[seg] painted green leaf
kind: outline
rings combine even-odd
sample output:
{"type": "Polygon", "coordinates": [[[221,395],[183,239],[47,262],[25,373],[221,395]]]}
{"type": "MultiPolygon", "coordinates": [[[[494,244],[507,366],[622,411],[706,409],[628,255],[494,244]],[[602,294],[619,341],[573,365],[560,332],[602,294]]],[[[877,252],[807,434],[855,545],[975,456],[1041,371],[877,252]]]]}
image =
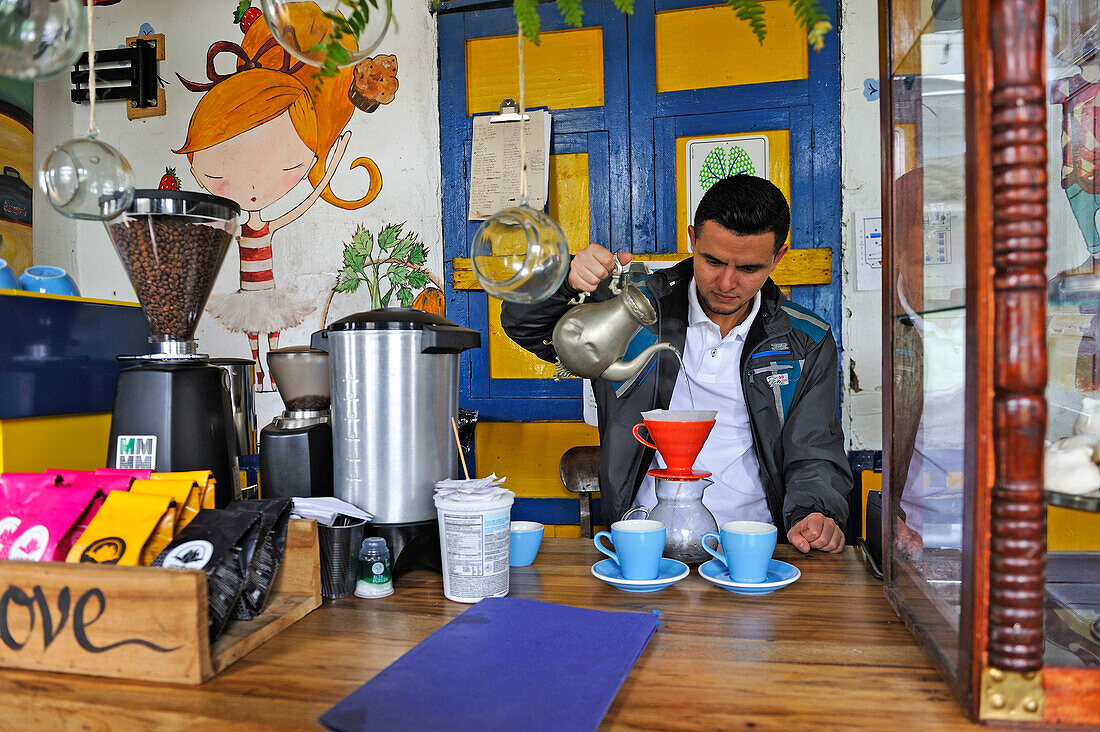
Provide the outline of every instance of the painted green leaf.
{"type": "Polygon", "coordinates": [[[248,10],[251,5],[250,0],[240,0],[237,5],[237,7],[233,17],[233,22],[239,24],[243,19],[244,12],[248,10]]]}
{"type": "Polygon", "coordinates": [[[398,289],[397,296],[403,307],[410,308],[414,299],[412,292],[409,288],[406,287],[398,289]]]}
{"type": "Polygon", "coordinates": [[[416,241],[412,247],[407,260],[412,264],[421,265],[426,262],[427,254],[427,249],[422,242],[416,241]]]}
{"type": "Polygon", "coordinates": [[[374,249],[374,239],[372,234],[365,227],[359,224],[352,236],[352,243],[356,251],[362,254],[366,258],[372,256],[374,249]]]}
{"type": "Polygon", "coordinates": [[[354,292],[359,288],[360,281],[356,273],[349,268],[345,268],[341,273],[337,289],[338,292],[354,292]]]}
{"type": "Polygon", "coordinates": [[[421,271],[415,270],[408,275],[408,283],[410,287],[417,289],[421,289],[427,286],[429,282],[428,275],[421,271]]]}
{"type": "Polygon", "coordinates": [[[394,265],[391,265],[386,275],[394,286],[400,286],[405,284],[408,280],[410,270],[402,265],[394,265]]]}
{"type": "Polygon", "coordinates": [[[415,240],[411,238],[403,238],[396,242],[390,252],[390,256],[395,259],[404,260],[408,258],[415,240]]]}
{"type": "Polygon", "coordinates": [[[380,249],[387,251],[391,251],[394,243],[400,234],[403,224],[390,224],[385,226],[378,236],[378,242],[380,249]]]}

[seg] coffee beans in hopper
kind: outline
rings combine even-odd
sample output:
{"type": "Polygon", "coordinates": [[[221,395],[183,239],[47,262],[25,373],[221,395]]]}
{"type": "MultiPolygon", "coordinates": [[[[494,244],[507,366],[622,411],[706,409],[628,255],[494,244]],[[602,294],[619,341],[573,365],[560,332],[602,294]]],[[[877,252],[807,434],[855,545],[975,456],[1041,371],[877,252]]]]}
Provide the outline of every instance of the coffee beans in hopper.
{"type": "Polygon", "coordinates": [[[284,401],[287,409],[294,410],[315,410],[328,409],[330,405],[330,397],[323,395],[308,395],[290,398],[284,395],[284,401]]]}
{"type": "Polygon", "coordinates": [[[232,235],[224,225],[201,218],[152,214],[131,214],[106,225],[154,333],[175,340],[189,340],[193,338],[199,316],[206,303],[232,235]]]}

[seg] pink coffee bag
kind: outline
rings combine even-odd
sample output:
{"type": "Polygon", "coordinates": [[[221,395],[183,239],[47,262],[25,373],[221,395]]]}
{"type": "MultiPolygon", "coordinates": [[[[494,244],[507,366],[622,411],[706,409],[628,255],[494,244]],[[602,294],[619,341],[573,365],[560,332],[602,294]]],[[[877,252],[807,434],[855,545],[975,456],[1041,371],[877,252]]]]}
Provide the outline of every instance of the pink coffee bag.
{"type": "Polygon", "coordinates": [[[23,516],[29,507],[43,490],[55,485],[60,477],[54,473],[0,473],[0,559],[6,556],[19,531],[23,516]]]}
{"type": "Polygon", "coordinates": [[[42,490],[21,516],[16,537],[5,554],[0,554],[0,558],[33,561],[64,561],[72,545],[78,537],[78,527],[87,525],[104,500],[104,493],[97,488],[50,487],[42,490]]]}

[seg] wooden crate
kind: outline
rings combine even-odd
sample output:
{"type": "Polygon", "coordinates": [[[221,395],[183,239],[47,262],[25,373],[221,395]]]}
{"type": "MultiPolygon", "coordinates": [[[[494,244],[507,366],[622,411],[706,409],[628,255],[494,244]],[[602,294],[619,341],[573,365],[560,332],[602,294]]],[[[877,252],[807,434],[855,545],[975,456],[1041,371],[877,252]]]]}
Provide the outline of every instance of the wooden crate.
{"type": "Polygon", "coordinates": [[[7,667],[199,685],[321,605],[318,533],[315,521],[295,520],[289,523],[286,551],[264,614],[251,621],[231,621],[223,635],[211,646],[209,641],[206,581],[203,571],[144,567],[123,567],[83,564],[0,561],[0,667],[7,667]]]}

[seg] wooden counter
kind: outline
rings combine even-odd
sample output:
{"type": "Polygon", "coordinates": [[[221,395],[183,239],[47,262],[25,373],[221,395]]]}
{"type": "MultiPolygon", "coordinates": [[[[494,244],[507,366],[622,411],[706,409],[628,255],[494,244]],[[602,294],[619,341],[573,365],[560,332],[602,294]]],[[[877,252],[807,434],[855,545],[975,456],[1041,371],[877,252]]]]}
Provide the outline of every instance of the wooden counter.
{"type": "MultiPolygon", "coordinates": [[[[658,593],[628,594],[593,578],[589,567],[602,557],[587,539],[546,539],[534,565],[511,570],[511,595],[604,610],[660,611],[660,628],[626,681],[604,721],[604,728],[719,729],[748,726],[792,731],[834,729],[971,729],[935,670],[885,600],[881,584],[872,577],[855,551],[847,548],[842,555],[799,555],[787,545],[777,548],[777,557],[798,565],[802,579],[770,596],[736,596],[703,580],[697,573],[658,593]]],[[[317,728],[317,717],[466,607],[443,598],[441,577],[421,571],[401,577],[394,596],[370,600],[352,598],[330,601],[199,688],[112,680],[72,675],[0,670],[0,718],[5,728],[77,729],[317,728]]]]}

